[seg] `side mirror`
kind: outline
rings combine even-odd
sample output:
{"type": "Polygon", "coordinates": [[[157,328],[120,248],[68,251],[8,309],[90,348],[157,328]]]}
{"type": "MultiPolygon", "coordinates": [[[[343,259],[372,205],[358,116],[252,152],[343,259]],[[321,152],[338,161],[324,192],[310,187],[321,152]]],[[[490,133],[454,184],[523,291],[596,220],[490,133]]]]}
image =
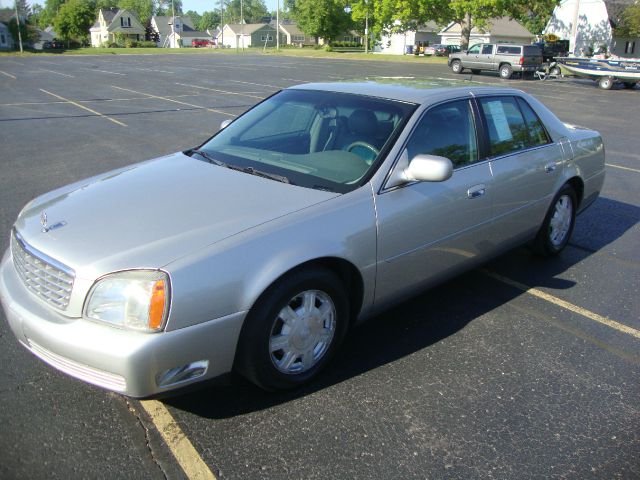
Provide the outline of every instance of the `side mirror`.
{"type": "Polygon", "coordinates": [[[225,128],[231,123],[232,123],[232,119],[227,119],[223,121],[222,121],[220,125],[220,130],[224,129],[225,128]]]}
{"type": "Polygon", "coordinates": [[[441,182],[451,178],[453,171],[453,165],[450,159],[443,157],[432,155],[420,154],[413,158],[405,170],[404,174],[407,181],[434,182],[441,182]]]}

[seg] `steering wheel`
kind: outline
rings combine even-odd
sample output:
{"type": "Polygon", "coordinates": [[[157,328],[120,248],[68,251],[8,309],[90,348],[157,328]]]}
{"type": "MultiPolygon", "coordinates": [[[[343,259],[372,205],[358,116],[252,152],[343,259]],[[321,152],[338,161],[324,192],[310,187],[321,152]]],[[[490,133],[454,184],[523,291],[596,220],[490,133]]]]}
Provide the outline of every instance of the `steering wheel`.
{"type": "MultiPolygon", "coordinates": [[[[374,158],[378,156],[380,152],[377,148],[370,144],[366,142],[362,141],[356,141],[352,143],[346,148],[346,151],[350,152],[357,147],[361,147],[365,148],[369,150],[374,153],[374,158]]],[[[373,159],[369,160],[372,161],[373,159]]],[[[365,161],[367,161],[366,158],[365,161]]]]}

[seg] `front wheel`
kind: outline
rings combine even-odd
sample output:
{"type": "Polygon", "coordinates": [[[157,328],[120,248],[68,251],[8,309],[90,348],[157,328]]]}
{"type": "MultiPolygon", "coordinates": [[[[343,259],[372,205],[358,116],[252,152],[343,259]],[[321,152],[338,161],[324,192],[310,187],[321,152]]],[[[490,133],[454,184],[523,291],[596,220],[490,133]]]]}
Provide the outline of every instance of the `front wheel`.
{"type": "Polygon", "coordinates": [[[577,199],[575,191],[569,184],[563,186],[555,197],[539,231],[534,242],[534,247],[537,253],[543,256],[553,256],[559,254],[567,245],[571,236],[575,223],[575,219],[577,204],[577,199]]]}
{"type": "Polygon", "coordinates": [[[454,60],[451,64],[451,68],[453,73],[458,74],[462,73],[463,68],[461,62],[458,60],[454,60]]]}
{"type": "Polygon", "coordinates": [[[513,73],[513,70],[511,66],[507,64],[505,64],[501,66],[500,65],[499,74],[502,79],[510,79],[513,73]]]}
{"type": "Polygon", "coordinates": [[[346,332],[348,321],[348,302],[342,282],[330,271],[320,268],[312,268],[298,271],[286,276],[267,290],[256,303],[248,315],[242,330],[235,363],[235,369],[252,382],[266,390],[273,390],[293,388],[308,382],[321,371],[333,355],[346,332]]]}

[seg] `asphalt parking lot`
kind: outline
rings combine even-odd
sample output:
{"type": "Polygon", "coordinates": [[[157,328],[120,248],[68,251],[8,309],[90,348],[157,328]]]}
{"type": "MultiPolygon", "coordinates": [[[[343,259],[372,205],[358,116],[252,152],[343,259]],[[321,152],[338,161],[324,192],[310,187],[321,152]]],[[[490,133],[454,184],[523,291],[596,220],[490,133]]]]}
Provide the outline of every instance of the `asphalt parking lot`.
{"type": "MultiPolygon", "coordinates": [[[[607,178],[601,198],[579,218],[570,246],[559,258],[549,261],[534,257],[526,248],[517,249],[472,272],[394,308],[353,331],[325,375],[303,390],[285,393],[265,393],[237,378],[229,386],[213,386],[161,402],[138,402],[94,388],[52,370],[17,344],[0,312],[0,478],[229,478],[280,478],[635,479],[640,478],[640,187],[639,89],[602,91],[592,82],[572,79],[503,81],[493,74],[472,77],[478,82],[515,86],[535,95],[565,121],[601,131],[607,150],[607,178]]],[[[8,248],[9,231],[21,207],[34,196],[90,175],[201,144],[223,121],[232,118],[280,88],[308,81],[332,81],[375,76],[457,78],[445,66],[252,55],[210,55],[179,55],[0,58],[0,248],[8,248]]]]}

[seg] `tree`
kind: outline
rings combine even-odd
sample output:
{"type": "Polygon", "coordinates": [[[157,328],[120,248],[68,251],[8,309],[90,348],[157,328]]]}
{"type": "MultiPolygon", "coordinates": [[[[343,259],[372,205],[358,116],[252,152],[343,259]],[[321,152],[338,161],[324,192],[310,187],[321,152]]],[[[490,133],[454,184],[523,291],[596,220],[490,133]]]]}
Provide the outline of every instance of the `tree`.
{"type": "Polygon", "coordinates": [[[264,0],[230,0],[226,3],[224,15],[226,23],[233,23],[240,24],[242,17],[246,23],[258,23],[263,17],[268,16],[268,11],[264,2],[264,0]],[[241,1],[243,5],[242,12],[241,11],[241,1]]]}
{"type": "Polygon", "coordinates": [[[146,25],[151,18],[152,17],[154,8],[152,0],[118,0],[117,8],[125,9],[135,14],[140,21],[143,26],[146,25]]]}
{"type": "MultiPolygon", "coordinates": [[[[161,15],[170,16],[174,15],[172,8],[172,0],[157,0],[155,11],[155,15],[161,15]]],[[[173,0],[173,5],[175,8],[175,15],[182,15],[182,0],[173,0]]]]}
{"type": "Polygon", "coordinates": [[[627,7],[623,12],[617,27],[616,26],[615,32],[617,36],[625,38],[635,38],[640,37],[640,4],[636,4],[627,7]]]}
{"type": "Polygon", "coordinates": [[[44,28],[54,24],[54,21],[61,7],[65,2],[65,0],[46,0],[44,7],[39,20],[39,24],[44,28]]]}
{"type": "Polygon", "coordinates": [[[61,6],[55,18],[54,27],[57,35],[61,38],[66,40],[70,40],[74,39],[80,41],[85,40],[89,34],[89,29],[95,21],[96,16],[95,9],[95,3],[88,2],[87,0],[70,0],[61,6]]]}
{"type": "Polygon", "coordinates": [[[211,11],[204,11],[202,16],[199,22],[198,21],[197,29],[201,31],[205,31],[208,29],[213,29],[218,26],[222,27],[221,23],[220,14],[219,12],[211,11]]]}
{"type": "Polygon", "coordinates": [[[33,26],[26,22],[22,18],[19,25],[20,33],[20,37],[18,34],[18,24],[14,15],[14,17],[10,19],[7,26],[16,46],[19,44],[19,38],[21,38],[23,44],[27,44],[38,40],[38,34],[33,26]]]}
{"type": "Polygon", "coordinates": [[[542,33],[553,13],[554,8],[560,3],[560,0],[536,0],[528,2],[518,1],[512,2],[507,5],[507,12],[511,17],[516,19],[522,23],[530,32],[537,35],[542,33]]]}
{"type": "Polygon", "coordinates": [[[199,30],[198,25],[201,19],[201,15],[196,12],[197,11],[190,10],[184,13],[184,15],[190,17],[192,21],[194,27],[198,30],[199,30]]]}
{"type": "Polygon", "coordinates": [[[307,35],[315,37],[323,37],[329,44],[338,35],[346,31],[353,25],[350,17],[344,10],[345,4],[339,0],[296,0],[292,13],[297,22],[300,29],[307,35]]]}

